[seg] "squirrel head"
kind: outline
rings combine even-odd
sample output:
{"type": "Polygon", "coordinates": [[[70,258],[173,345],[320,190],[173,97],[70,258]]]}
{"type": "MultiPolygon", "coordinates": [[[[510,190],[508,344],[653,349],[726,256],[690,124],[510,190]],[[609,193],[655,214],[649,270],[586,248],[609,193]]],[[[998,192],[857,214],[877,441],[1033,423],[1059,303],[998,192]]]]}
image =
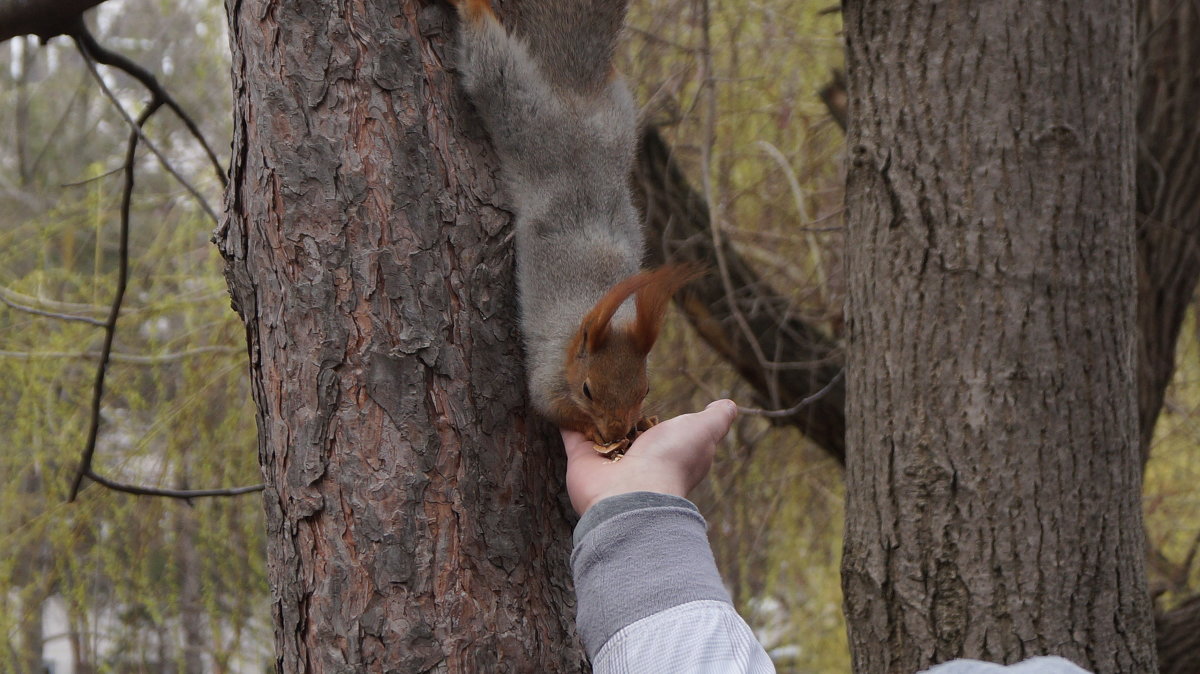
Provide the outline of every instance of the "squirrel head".
{"type": "Polygon", "coordinates": [[[565,371],[571,406],[580,413],[573,416],[587,428],[577,429],[589,434],[593,441],[612,442],[623,438],[642,416],[642,404],[649,390],[646,368],[647,357],[659,335],[671,297],[683,285],[698,275],[697,267],[688,265],[672,265],[633,275],[619,282],[604,295],[584,317],[568,348],[565,371]],[[618,309],[630,296],[634,296],[636,311],[634,320],[629,324],[614,325],[612,319],[618,309]]]}

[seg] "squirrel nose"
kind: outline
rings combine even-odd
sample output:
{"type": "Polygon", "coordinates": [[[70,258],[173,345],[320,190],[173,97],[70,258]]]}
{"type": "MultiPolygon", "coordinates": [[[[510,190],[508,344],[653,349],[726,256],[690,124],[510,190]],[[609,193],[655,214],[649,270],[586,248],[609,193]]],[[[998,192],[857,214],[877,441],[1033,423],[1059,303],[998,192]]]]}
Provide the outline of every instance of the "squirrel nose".
{"type": "Polygon", "coordinates": [[[605,424],[601,432],[603,440],[607,443],[614,442],[620,440],[626,436],[633,425],[627,424],[623,421],[612,421],[605,424]]]}

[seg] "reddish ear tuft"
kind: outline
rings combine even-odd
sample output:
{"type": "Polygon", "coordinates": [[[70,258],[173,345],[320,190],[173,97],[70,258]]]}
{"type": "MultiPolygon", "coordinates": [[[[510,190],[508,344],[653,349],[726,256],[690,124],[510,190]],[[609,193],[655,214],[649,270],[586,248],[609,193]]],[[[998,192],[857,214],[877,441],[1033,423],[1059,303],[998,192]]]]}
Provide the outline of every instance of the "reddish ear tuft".
{"type": "Polygon", "coordinates": [[[611,320],[618,309],[629,297],[652,281],[650,272],[642,272],[626,278],[616,284],[601,297],[582,320],[580,331],[576,336],[571,348],[576,352],[584,347],[593,352],[603,347],[610,332],[611,320]]]}
{"type": "Polygon", "coordinates": [[[644,354],[648,354],[659,336],[669,302],[674,294],[687,283],[703,275],[704,269],[697,264],[690,263],[664,266],[638,275],[646,277],[646,282],[637,290],[636,307],[636,319],[631,332],[635,346],[644,354]]]}
{"type": "Polygon", "coordinates": [[[570,353],[578,353],[584,349],[593,352],[603,347],[610,333],[611,319],[621,305],[632,295],[636,294],[636,318],[631,330],[634,344],[641,351],[648,354],[658,337],[668,304],[673,294],[686,283],[703,275],[704,271],[698,264],[689,263],[661,267],[653,270],[640,272],[620,281],[601,297],[583,319],[580,328],[570,347],[570,353]]]}

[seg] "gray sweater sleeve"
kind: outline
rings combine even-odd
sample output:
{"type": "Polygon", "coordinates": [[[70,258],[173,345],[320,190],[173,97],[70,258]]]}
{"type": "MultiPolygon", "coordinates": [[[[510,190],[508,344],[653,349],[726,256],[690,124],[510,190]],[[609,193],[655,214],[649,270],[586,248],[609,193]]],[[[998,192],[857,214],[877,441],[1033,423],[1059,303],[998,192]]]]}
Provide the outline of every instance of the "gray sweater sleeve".
{"type": "MultiPolygon", "coordinates": [[[[645,492],[610,497],[592,506],[575,528],[572,564],[578,601],[577,627],[588,655],[602,672],[676,671],[773,672],[773,667],[744,622],[736,614],[723,586],[707,540],[705,522],[694,505],[679,497],[645,492]],[[686,657],[706,665],[681,669],[686,657]],[[604,649],[600,663],[596,657],[604,649]]],[[[971,660],[954,660],[929,669],[924,674],[1089,674],[1064,658],[1042,656],[1007,666],[971,660]]]]}
{"type": "Polygon", "coordinates": [[[578,601],[577,628],[589,657],[594,657],[609,638],[625,627],[641,619],[685,603],[700,600],[714,600],[732,604],[723,586],[707,539],[705,522],[694,505],[682,498],[647,491],[609,497],[590,508],[577,525],[572,563],[578,601]]]}

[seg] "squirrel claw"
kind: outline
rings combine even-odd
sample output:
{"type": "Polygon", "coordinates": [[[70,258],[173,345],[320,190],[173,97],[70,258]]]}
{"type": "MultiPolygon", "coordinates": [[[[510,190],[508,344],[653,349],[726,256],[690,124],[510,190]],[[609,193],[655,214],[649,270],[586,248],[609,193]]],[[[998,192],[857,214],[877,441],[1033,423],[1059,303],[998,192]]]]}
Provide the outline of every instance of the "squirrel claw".
{"type": "Polygon", "coordinates": [[[660,423],[658,416],[646,416],[637,421],[634,426],[634,430],[630,434],[639,434],[646,431],[660,423]]]}

